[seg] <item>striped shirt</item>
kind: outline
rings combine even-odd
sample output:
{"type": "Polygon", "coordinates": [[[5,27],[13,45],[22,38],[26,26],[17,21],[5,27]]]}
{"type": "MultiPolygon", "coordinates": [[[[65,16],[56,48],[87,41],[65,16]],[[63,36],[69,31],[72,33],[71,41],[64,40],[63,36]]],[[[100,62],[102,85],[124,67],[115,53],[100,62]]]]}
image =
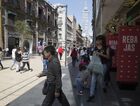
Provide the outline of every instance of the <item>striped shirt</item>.
{"type": "Polygon", "coordinates": [[[22,57],[22,62],[28,62],[29,60],[29,52],[23,52],[22,57]]]}

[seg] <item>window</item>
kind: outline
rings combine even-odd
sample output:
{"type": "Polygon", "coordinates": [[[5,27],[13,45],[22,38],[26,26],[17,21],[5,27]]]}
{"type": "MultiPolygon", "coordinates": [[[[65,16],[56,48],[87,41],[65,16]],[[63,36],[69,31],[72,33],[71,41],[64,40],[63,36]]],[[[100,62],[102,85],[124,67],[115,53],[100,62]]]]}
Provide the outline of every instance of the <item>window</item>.
{"type": "Polygon", "coordinates": [[[50,20],[50,16],[48,14],[48,23],[50,20]]]}
{"type": "Polygon", "coordinates": [[[62,35],[63,34],[59,33],[59,39],[62,39],[62,35]]]}
{"type": "Polygon", "coordinates": [[[29,2],[27,2],[27,13],[31,14],[32,10],[31,12],[31,3],[29,2]]]}
{"type": "Polygon", "coordinates": [[[15,15],[13,14],[8,14],[8,24],[13,26],[15,22],[15,15]]]}

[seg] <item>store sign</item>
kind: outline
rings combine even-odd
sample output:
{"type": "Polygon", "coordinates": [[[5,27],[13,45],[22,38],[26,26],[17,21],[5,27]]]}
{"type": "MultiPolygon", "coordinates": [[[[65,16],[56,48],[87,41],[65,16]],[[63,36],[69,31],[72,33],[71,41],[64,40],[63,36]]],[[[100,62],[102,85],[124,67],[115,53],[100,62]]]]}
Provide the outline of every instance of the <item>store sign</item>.
{"type": "Polygon", "coordinates": [[[118,40],[117,53],[117,81],[121,82],[130,83],[134,83],[138,82],[139,77],[138,74],[139,70],[140,56],[140,27],[134,26],[123,26],[121,27],[120,27],[118,40]]]}
{"type": "Polygon", "coordinates": [[[116,68],[117,64],[116,65],[117,61],[116,53],[117,51],[118,37],[118,35],[117,34],[109,33],[107,36],[107,41],[106,39],[107,43],[106,41],[107,45],[111,46],[109,47],[112,48],[114,50],[115,54],[112,58],[112,68],[116,68]]]}
{"type": "Polygon", "coordinates": [[[117,42],[118,38],[118,35],[108,35],[107,38],[107,43],[112,49],[116,50],[117,45],[118,41],[117,42]]]}
{"type": "Polygon", "coordinates": [[[124,44],[123,51],[125,51],[129,52],[130,51],[135,52],[136,48],[136,46],[138,43],[138,36],[123,36],[122,39],[122,43],[124,44]]]}

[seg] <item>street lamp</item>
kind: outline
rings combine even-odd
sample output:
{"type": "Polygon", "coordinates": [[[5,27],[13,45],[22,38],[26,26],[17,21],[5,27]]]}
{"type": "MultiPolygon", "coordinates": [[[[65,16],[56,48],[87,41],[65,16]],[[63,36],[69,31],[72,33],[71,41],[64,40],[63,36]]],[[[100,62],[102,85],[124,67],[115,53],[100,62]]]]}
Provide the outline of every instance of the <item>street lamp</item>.
{"type": "Polygon", "coordinates": [[[69,6],[65,5],[60,5],[62,4],[56,6],[56,10],[57,9],[60,7],[65,8],[65,36],[64,40],[66,40],[64,42],[65,50],[64,54],[65,58],[65,65],[66,67],[67,54],[67,7],[69,6]]]}

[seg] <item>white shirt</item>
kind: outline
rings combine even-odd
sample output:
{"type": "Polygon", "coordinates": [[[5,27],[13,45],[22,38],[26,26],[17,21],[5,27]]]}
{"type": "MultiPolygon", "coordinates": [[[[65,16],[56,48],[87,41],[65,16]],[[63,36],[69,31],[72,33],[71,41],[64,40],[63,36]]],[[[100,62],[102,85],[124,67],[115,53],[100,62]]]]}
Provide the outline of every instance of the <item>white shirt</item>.
{"type": "Polygon", "coordinates": [[[16,49],[17,48],[12,49],[12,58],[15,59],[15,55],[16,49]]]}
{"type": "Polygon", "coordinates": [[[80,52],[80,56],[82,56],[86,54],[86,51],[82,50],[80,52]]]}

